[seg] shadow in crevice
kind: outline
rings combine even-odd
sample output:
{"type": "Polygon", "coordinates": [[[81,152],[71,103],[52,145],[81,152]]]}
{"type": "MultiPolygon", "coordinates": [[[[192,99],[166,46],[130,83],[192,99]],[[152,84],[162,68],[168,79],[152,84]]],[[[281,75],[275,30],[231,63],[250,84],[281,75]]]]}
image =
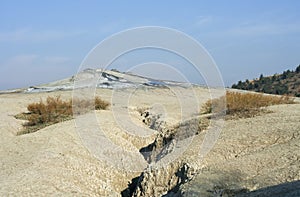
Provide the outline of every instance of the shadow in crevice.
{"type": "Polygon", "coordinates": [[[143,173],[141,176],[136,177],[132,179],[130,183],[128,183],[128,187],[121,192],[121,196],[124,197],[132,197],[134,192],[138,186],[140,182],[143,177],[143,173]]]}

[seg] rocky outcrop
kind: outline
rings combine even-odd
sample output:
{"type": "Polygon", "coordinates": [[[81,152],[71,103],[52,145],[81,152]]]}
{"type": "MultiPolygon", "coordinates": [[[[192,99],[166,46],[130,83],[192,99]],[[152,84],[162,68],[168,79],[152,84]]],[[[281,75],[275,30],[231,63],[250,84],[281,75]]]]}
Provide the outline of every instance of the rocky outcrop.
{"type": "Polygon", "coordinates": [[[147,196],[152,197],[167,196],[171,197],[182,196],[181,189],[180,191],[180,186],[191,180],[195,176],[196,171],[189,163],[179,162],[172,163],[162,168],[158,168],[152,169],[154,168],[149,167],[138,177],[134,178],[125,190],[121,192],[122,197],[130,197],[135,196],[133,197],[147,196]]]}
{"type": "Polygon", "coordinates": [[[132,196],[136,197],[143,196],[159,197],[160,196],[181,196],[180,186],[192,179],[195,174],[198,170],[196,166],[191,163],[188,163],[184,157],[179,158],[172,162],[164,163],[163,159],[174,151],[176,151],[176,145],[182,141],[192,137],[207,127],[209,122],[207,118],[205,121],[199,121],[199,118],[191,119],[177,125],[168,127],[166,122],[162,119],[162,115],[153,113],[149,110],[147,110],[140,115],[144,117],[143,122],[151,128],[157,130],[158,133],[154,142],[139,150],[149,164],[148,168],[138,177],[134,178],[126,190],[122,192],[122,197],[132,196]]]}
{"type": "Polygon", "coordinates": [[[180,194],[179,187],[183,184],[192,179],[193,175],[194,175],[195,171],[189,164],[180,162],[175,162],[177,163],[172,163],[159,169],[151,169],[151,166],[143,172],[135,190],[133,194],[134,197],[145,196],[152,196],[156,197],[161,196],[179,196],[180,194]]]}
{"type": "Polygon", "coordinates": [[[170,153],[175,149],[176,144],[183,140],[191,138],[195,135],[200,134],[198,133],[208,127],[209,122],[209,118],[202,118],[196,117],[185,121],[176,125],[171,125],[165,122],[162,115],[151,112],[151,110],[147,110],[140,115],[143,116],[143,122],[151,128],[158,131],[158,133],[153,143],[152,143],[147,146],[140,149],[140,153],[144,156],[145,160],[150,164],[152,162],[157,162],[170,153]]]}

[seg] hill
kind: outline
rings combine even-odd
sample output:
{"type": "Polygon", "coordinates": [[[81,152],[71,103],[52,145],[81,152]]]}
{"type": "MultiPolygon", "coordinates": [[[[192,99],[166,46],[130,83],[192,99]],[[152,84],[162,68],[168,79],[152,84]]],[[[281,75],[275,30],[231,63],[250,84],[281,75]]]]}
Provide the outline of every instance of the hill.
{"type": "Polygon", "coordinates": [[[293,96],[300,97],[300,65],[293,71],[287,70],[285,71],[281,74],[275,74],[272,76],[263,76],[262,73],[258,79],[250,80],[246,79],[245,81],[240,81],[236,84],[232,84],[232,88],[237,89],[247,90],[272,94],[285,95],[289,95],[293,96]]]}
{"type": "Polygon", "coordinates": [[[110,70],[94,69],[89,68],[82,71],[70,77],[61,80],[39,85],[35,85],[25,88],[14,89],[8,90],[0,90],[0,94],[13,93],[39,93],[44,92],[65,91],[69,91],[75,88],[82,88],[87,87],[91,85],[91,80],[97,78],[98,80],[96,84],[97,88],[110,89],[134,88],[139,87],[153,87],[180,86],[185,87],[190,85],[187,83],[171,81],[164,80],[154,79],[147,77],[140,76],[130,73],[124,73],[120,72],[115,69],[110,70]],[[76,84],[76,87],[73,85],[76,84]]]}

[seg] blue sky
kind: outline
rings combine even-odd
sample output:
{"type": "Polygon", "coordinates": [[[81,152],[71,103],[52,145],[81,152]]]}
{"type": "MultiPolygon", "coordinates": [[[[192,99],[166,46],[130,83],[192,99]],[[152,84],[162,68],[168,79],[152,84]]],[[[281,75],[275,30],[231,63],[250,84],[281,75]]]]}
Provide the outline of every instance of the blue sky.
{"type": "Polygon", "coordinates": [[[76,73],[83,59],[92,48],[106,37],[125,29],[141,26],[162,26],[177,29],[193,37],[205,47],[214,59],[218,66],[224,79],[225,85],[229,86],[239,80],[257,78],[261,73],[265,75],[277,73],[287,69],[295,69],[300,63],[300,11],[300,1],[294,0],[268,0],[208,1],[178,1],[174,0],[156,1],[83,1],[78,0],[71,1],[65,0],[37,1],[29,0],[25,1],[3,0],[0,4],[0,89],[23,87],[49,82],[70,76],[76,73]]]}

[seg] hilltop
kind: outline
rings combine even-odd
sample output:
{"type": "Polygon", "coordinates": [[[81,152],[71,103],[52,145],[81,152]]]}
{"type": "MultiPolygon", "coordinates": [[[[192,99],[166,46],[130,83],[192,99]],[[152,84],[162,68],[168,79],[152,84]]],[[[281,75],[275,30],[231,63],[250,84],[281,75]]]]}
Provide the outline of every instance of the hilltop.
{"type": "Polygon", "coordinates": [[[294,71],[288,70],[287,70],[280,74],[275,74],[271,76],[264,76],[261,74],[259,78],[252,80],[239,81],[237,84],[233,84],[231,88],[238,89],[247,90],[266,93],[272,94],[285,95],[289,95],[293,96],[300,97],[300,64],[294,71]]]}
{"type": "Polygon", "coordinates": [[[7,90],[0,90],[0,94],[13,93],[39,93],[44,92],[65,91],[69,91],[75,88],[85,88],[91,86],[91,79],[97,79],[96,87],[102,89],[121,89],[126,88],[149,87],[157,87],[176,86],[180,86],[185,87],[190,85],[188,83],[172,81],[163,80],[155,79],[147,77],[140,76],[130,73],[125,72],[121,72],[115,69],[109,70],[98,69],[94,69],[88,68],[70,77],[60,80],[44,84],[38,85],[33,85],[29,87],[7,90]]]}

